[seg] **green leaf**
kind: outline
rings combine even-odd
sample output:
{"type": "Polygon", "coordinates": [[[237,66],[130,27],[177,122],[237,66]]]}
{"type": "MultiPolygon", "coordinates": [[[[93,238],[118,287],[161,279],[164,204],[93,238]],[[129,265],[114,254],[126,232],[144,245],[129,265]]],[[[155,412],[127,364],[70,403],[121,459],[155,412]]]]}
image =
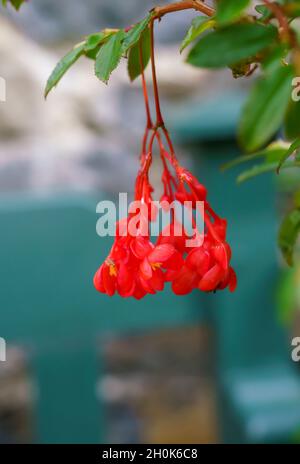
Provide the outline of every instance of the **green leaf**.
{"type": "Polygon", "coordinates": [[[294,199],[294,203],[297,208],[300,208],[300,190],[296,190],[298,191],[294,192],[293,199],[294,199]]]}
{"type": "Polygon", "coordinates": [[[285,59],[288,52],[288,50],[285,44],[276,45],[274,48],[270,49],[269,53],[265,56],[261,64],[262,64],[262,68],[266,74],[269,73],[269,74],[276,70],[280,65],[285,63],[285,59]]]}
{"type": "Polygon", "coordinates": [[[118,65],[122,56],[122,44],[125,34],[124,30],[121,30],[111,36],[107,41],[100,49],[97,55],[95,65],[95,73],[98,78],[105,83],[107,83],[112,72],[118,65]]]}
{"type": "Polygon", "coordinates": [[[131,81],[133,81],[141,74],[142,70],[145,70],[149,62],[151,53],[150,42],[150,31],[148,27],[142,34],[139,42],[130,49],[128,59],[128,73],[131,81]],[[140,47],[142,47],[142,67],[141,69],[140,51],[140,47]]]}
{"type": "Polygon", "coordinates": [[[102,47],[102,44],[99,45],[93,49],[86,51],[85,52],[85,56],[90,59],[94,61],[95,61],[97,56],[99,52],[101,47],[102,47]]]}
{"type": "Polygon", "coordinates": [[[278,317],[280,323],[286,326],[291,327],[295,313],[295,308],[298,307],[297,302],[297,285],[295,285],[297,277],[299,273],[299,269],[292,269],[286,270],[286,269],[281,273],[279,281],[277,283],[276,295],[275,295],[278,317]]]}
{"type": "Polygon", "coordinates": [[[199,16],[195,18],[194,18],[190,27],[186,35],[181,44],[180,48],[180,52],[181,52],[192,42],[196,39],[205,31],[211,28],[213,28],[216,23],[216,21],[212,19],[209,19],[203,16],[199,16]]]}
{"type": "MultiPolygon", "coordinates": [[[[258,165],[256,165],[240,174],[237,178],[237,183],[241,183],[252,178],[265,173],[274,172],[275,174],[278,164],[278,162],[268,163],[269,162],[265,163],[262,163],[258,165]]],[[[282,168],[282,169],[300,167],[300,163],[298,162],[293,161],[289,161],[285,163],[285,164],[282,168]]]]}
{"type": "Polygon", "coordinates": [[[289,144],[283,141],[277,141],[272,143],[267,147],[265,149],[258,152],[247,155],[240,156],[221,166],[221,168],[223,171],[227,170],[244,163],[258,159],[263,158],[265,162],[270,162],[279,161],[286,152],[289,147],[289,144]]]}
{"type": "Polygon", "coordinates": [[[21,6],[26,0],[2,0],[2,4],[5,8],[6,7],[8,2],[11,3],[12,6],[17,10],[19,10],[21,6]]]}
{"type": "Polygon", "coordinates": [[[253,56],[267,47],[270,46],[277,36],[277,31],[275,27],[271,26],[265,26],[258,24],[247,23],[243,24],[235,24],[210,33],[199,40],[189,53],[187,61],[194,66],[212,68],[219,68],[232,65],[242,60],[253,56]]]}
{"type": "Polygon", "coordinates": [[[125,38],[123,42],[123,52],[126,54],[130,48],[137,44],[140,40],[141,36],[148,26],[150,22],[152,17],[152,13],[150,13],[146,18],[138,23],[131,29],[127,32],[125,38]]]}
{"type": "Polygon", "coordinates": [[[91,35],[86,38],[85,52],[85,56],[95,61],[101,47],[107,40],[107,39],[115,33],[115,31],[107,30],[108,29],[105,30],[91,35]]]}
{"type": "Polygon", "coordinates": [[[296,137],[300,136],[300,102],[293,101],[291,100],[288,107],[287,112],[285,116],[285,134],[287,138],[291,140],[296,138],[296,137]]]}
{"type": "MultiPolygon", "coordinates": [[[[258,19],[263,22],[269,20],[269,19],[274,17],[274,14],[270,8],[264,4],[260,4],[255,6],[255,10],[261,15],[258,19]]],[[[290,14],[289,7],[288,3],[298,3],[299,5],[299,0],[295,0],[295,2],[290,2],[290,0],[276,0],[277,5],[278,4],[283,5],[283,9],[286,14],[288,15],[290,14]]]]}
{"type": "Polygon", "coordinates": [[[259,19],[262,21],[264,21],[268,19],[272,16],[271,10],[264,5],[257,5],[255,8],[255,10],[262,16],[259,19]]]}
{"type": "Polygon", "coordinates": [[[74,63],[84,54],[85,42],[84,43],[78,44],[75,48],[62,58],[62,59],[57,65],[52,73],[48,79],[45,91],[45,99],[51,90],[58,84],[61,79],[74,63]]]}
{"type": "Polygon", "coordinates": [[[278,244],[286,261],[289,266],[293,266],[293,256],[294,250],[296,243],[300,230],[300,209],[294,209],[285,217],[281,225],[279,232],[278,240],[278,244]]]}
{"type": "Polygon", "coordinates": [[[295,140],[282,156],[279,161],[279,163],[277,168],[277,172],[278,174],[282,166],[285,162],[296,150],[300,148],[300,138],[296,140],[295,140]]]}
{"type": "Polygon", "coordinates": [[[220,25],[224,25],[235,21],[239,19],[242,15],[247,7],[249,6],[250,0],[219,0],[217,4],[217,9],[216,20],[220,25]]]}
{"type": "Polygon", "coordinates": [[[89,35],[86,39],[85,48],[85,52],[88,52],[95,49],[96,48],[104,41],[107,36],[107,34],[103,32],[98,32],[100,33],[96,33],[89,35]]]}
{"type": "Polygon", "coordinates": [[[300,16],[300,6],[299,1],[294,1],[296,2],[292,2],[289,4],[285,5],[284,10],[285,14],[290,17],[293,18],[300,16]]]}
{"type": "Polygon", "coordinates": [[[293,71],[291,66],[281,66],[275,71],[258,81],[250,94],[242,113],[239,130],[239,138],[242,145],[247,151],[253,151],[262,147],[278,130],[282,124],[285,112],[289,101],[291,90],[291,83],[293,75],[293,71]]]}

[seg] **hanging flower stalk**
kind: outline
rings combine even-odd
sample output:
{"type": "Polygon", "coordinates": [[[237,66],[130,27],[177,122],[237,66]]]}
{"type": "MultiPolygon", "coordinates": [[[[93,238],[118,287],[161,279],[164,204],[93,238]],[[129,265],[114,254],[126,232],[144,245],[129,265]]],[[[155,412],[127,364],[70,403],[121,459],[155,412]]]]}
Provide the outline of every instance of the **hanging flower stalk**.
{"type": "MultiPolygon", "coordinates": [[[[218,216],[208,203],[206,189],[191,172],[181,166],[176,157],[171,138],[165,126],[161,110],[156,72],[154,42],[154,22],[167,14],[185,9],[194,9],[209,17],[200,19],[207,21],[205,28],[212,28],[216,21],[209,18],[214,15],[214,10],[199,0],[185,0],[153,9],[145,19],[125,30],[107,29],[89,36],[79,44],[60,61],[48,80],[45,93],[46,97],[57,84],[71,66],[83,55],[95,60],[95,75],[106,84],[111,74],[117,67],[122,57],[128,58],[128,70],[131,81],[141,75],[146,117],[146,126],[142,142],[140,165],[135,184],[135,203],[140,204],[140,209],[133,210],[129,209],[128,217],[116,223],[114,243],[107,258],[95,274],[94,285],[99,292],[112,296],[117,293],[123,297],[132,297],[139,299],[163,290],[166,283],[170,282],[173,292],[178,295],[185,295],[196,289],[206,292],[211,292],[227,288],[233,292],[236,287],[236,275],[230,264],[231,250],[226,240],[226,221],[218,216]],[[149,177],[155,145],[158,147],[161,161],[163,194],[157,207],[153,202],[152,194],[154,190],[149,177]],[[151,240],[150,225],[155,222],[159,208],[170,212],[170,223],[162,229],[155,243],[151,240]],[[144,71],[151,60],[152,80],[154,92],[155,120],[151,116],[147,85],[144,71]],[[175,201],[188,210],[193,227],[191,233],[187,232],[184,222],[172,207],[175,201]],[[203,227],[199,228],[196,216],[200,209],[203,227]]],[[[193,25],[183,43],[183,49],[194,39],[193,25]]]]}
{"type": "MultiPolygon", "coordinates": [[[[288,168],[299,168],[300,136],[299,118],[300,114],[299,92],[300,54],[299,25],[300,10],[299,2],[286,0],[279,1],[263,0],[255,5],[255,15],[250,9],[252,2],[248,0],[214,0],[214,9],[201,0],[183,0],[154,8],[146,18],[128,30],[106,29],[88,36],[61,59],[48,79],[45,91],[45,97],[54,88],[69,69],[83,55],[95,61],[95,73],[98,78],[107,83],[112,72],[118,65],[122,57],[128,58],[128,70],[131,81],[143,73],[153,52],[153,42],[149,38],[149,24],[171,13],[192,9],[200,13],[193,20],[181,44],[180,51],[193,44],[187,56],[187,62],[195,67],[215,69],[228,67],[232,72],[234,78],[248,77],[260,68],[262,75],[261,79],[256,83],[244,107],[238,130],[239,141],[244,150],[253,153],[243,156],[224,166],[228,168],[244,162],[261,160],[262,161],[238,175],[238,182],[242,182],[263,173],[276,172],[288,168]],[[287,140],[269,144],[282,126],[287,140]]],[[[150,168],[152,157],[152,146],[155,140],[158,143],[164,168],[162,181],[165,189],[165,198],[183,196],[187,186],[190,188],[192,177],[186,170],[184,175],[175,157],[171,141],[163,123],[158,105],[157,118],[158,124],[154,127],[149,123],[144,137],[141,174],[139,180],[143,185],[146,171],[150,168]],[[167,164],[171,165],[175,172],[171,177],[167,164]],[[148,146],[148,136],[152,131],[152,141],[148,146]],[[169,151],[164,150],[165,142],[169,151]],[[163,144],[161,134],[165,140],[163,144]]],[[[295,201],[293,210],[287,214],[281,225],[278,238],[278,244],[288,265],[293,264],[293,254],[300,228],[300,205],[295,201]]],[[[220,220],[212,211],[206,201],[205,222],[207,230],[212,234],[211,217],[215,228],[220,220]]],[[[5,7],[10,4],[17,10],[27,0],[1,0],[1,4],[5,7]]],[[[151,60],[154,71],[154,84],[157,90],[154,59],[151,60]]],[[[118,275],[119,271],[117,266],[112,268],[111,273],[118,275]]],[[[153,188],[148,184],[149,194],[153,188]]],[[[154,92],[158,103],[158,92],[154,92]]],[[[218,267],[214,272],[219,275],[218,267]]]]}
{"type": "Polygon", "coordinates": [[[110,253],[95,275],[94,284],[97,290],[110,296],[117,293],[123,297],[132,297],[139,299],[163,290],[166,282],[171,282],[172,291],[178,295],[188,294],[194,289],[209,292],[227,288],[233,292],[236,287],[236,274],[230,265],[231,251],[226,241],[226,221],[218,217],[208,203],[206,188],[196,179],[194,175],[180,165],[176,157],[173,145],[162,116],[156,74],[154,47],[154,24],[153,19],[149,22],[152,75],[156,116],[154,124],[150,112],[149,100],[144,72],[143,53],[141,45],[139,45],[139,57],[147,121],[143,139],[140,166],[135,185],[135,201],[146,207],[132,214],[116,224],[116,237],[110,253]],[[160,206],[167,209],[176,201],[189,206],[192,215],[200,203],[204,204],[203,213],[204,231],[193,229],[193,238],[197,246],[189,246],[190,242],[184,226],[172,211],[170,224],[162,231],[155,244],[151,241],[149,223],[156,220],[157,211],[152,202],[153,188],[149,179],[149,172],[152,163],[154,142],[157,144],[162,162],[162,174],[163,194],[160,200],[160,206]],[[135,223],[134,231],[130,231],[130,223],[135,223]]]}

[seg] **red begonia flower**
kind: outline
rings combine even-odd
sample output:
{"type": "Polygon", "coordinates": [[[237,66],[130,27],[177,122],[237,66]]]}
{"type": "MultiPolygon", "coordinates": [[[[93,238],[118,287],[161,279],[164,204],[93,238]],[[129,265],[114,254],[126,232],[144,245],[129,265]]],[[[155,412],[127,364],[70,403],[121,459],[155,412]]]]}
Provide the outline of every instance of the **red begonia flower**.
{"type": "Polygon", "coordinates": [[[177,295],[185,295],[194,290],[213,292],[227,288],[232,292],[236,289],[237,281],[236,275],[231,265],[231,249],[226,240],[227,230],[227,221],[216,214],[207,200],[207,190],[190,171],[181,167],[175,155],[169,135],[162,123],[154,127],[149,118],[142,145],[141,164],[135,183],[135,202],[140,202],[140,213],[130,208],[128,216],[117,223],[115,241],[110,253],[95,275],[94,284],[97,290],[110,296],[116,293],[125,298],[130,297],[140,299],[149,294],[154,294],[164,289],[166,283],[170,281],[172,290],[177,295]],[[159,208],[152,201],[153,188],[148,177],[153,155],[152,149],[155,140],[157,141],[163,168],[161,178],[163,189],[160,200],[160,208],[169,213],[170,221],[160,233],[155,243],[150,240],[150,222],[154,223],[158,217],[159,208]],[[176,201],[184,212],[183,219],[178,217],[174,205],[176,201]],[[199,212],[203,220],[203,230],[199,230],[197,219],[199,212]],[[189,216],[190,223],[187,227],[184,223],[185,211],[189,216]],[[162,132],[170,150],[166,150],[160,130],[162,132]],[[192,231],[190,237],[185,230],[190,230],[192,224],[192,231]]]}

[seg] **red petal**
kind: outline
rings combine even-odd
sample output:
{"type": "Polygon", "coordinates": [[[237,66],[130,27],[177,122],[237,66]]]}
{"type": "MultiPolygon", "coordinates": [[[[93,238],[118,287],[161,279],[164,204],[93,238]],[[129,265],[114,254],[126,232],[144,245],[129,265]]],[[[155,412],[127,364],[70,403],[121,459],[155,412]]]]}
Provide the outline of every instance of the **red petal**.
{"type": "Polygon", "coordinates": [[[162,263],[166,261],[172,256],[175,251],[175,249],[173,245],[167,244],[163,244],[155,247],[148,257],[150,263],[162,263]]]}
{"type": "Polygon", "coordinates": [[[153,250],[154,246],[147,238],[140,236],[134,239],[131,243],[131,249],[134,255],[139,259],[143,259],[153,250]]]}
{"type": "Polygon", "coordinates": [[[120,296],[125,297],[132,296],[135,286],[134,274],[128,269],[126,265],[122,263],[120,266],[117,279],[118,289],[120,296]]]}
{"type": "Polygon", "coordinates": [[[165,272],[164,276],[165,282],[171,282],[176,279],[179,275],[181,271],[182,270],[173,270],[169,269],[165,272]]]}
{"type": "Polygon", "coordinates": [[[119,243],[115,242],[115,243],[112,250],[110,254],[111,258],[115,261],[128,261],[129,257],[129,250],[127,246],[121,245],[119,243]]]}
{"type": "Polygon", "coordinates": [[[182,224],[177,223],[173,223],[165,227],[165,228],[159,236],[157,241],[157,245],[165,244],[169,244],[174,246],[179,252],[184,253],[186,246],[186,241],[188,238],[182,224]],[[176,230],[176,235],[174,234],[176,230]]]}
{"type": "Polygon", "coordinates": [[[232,252],[230,247],[228,243],[225,242],[224,245],[226,249],[228,258],[228,261],[230,261],[232,256],[232,252]]]}
{"type": "Polygon", "coordinates": [[[155,291],[162,291],[164,288],[164,273],[160,270],[162,269],[156,269],[153,273],[152,277],[150,281],[150,284],[155,291]]]}
{"type": "Polygon", "coordinates": [[[175,251],[171,257],[165,263],[165,267],[168,269],[176,271],[181,269],[184,263],[184,261],[181,254],[177,251],[175,249],[175,251]]]}
{"type": "Polygon", "coordinates": [[[102,272],[102,280],[105,291],[109,296],[113,296],[115,294],[116,288],[116,278],[115,276],[111,276],[110,273],[109,266],[105,265],[104,266],[102,272]]]}
{"type": "Polygon", "coordinates": [[[150,294],[154,294],[156,293],[155,291],[152,287],[149,280],[147,280],[143,279],[140,275],[139,280],[140,284],[142,288],[145,292],[150,294]]]}
{"type": "Polygon", "coordinates": [[[231,269],[230,267],[230,273],[229,288],[230,292],[234,292],[237,286],[237,277],[235,272],[232,267],[231,269]]]}
{"type": "Polygon", "coordinates": [[[140,270],[141,276],[143,279],[147,280],[151,279],[153,272],[152,268],[147,258],[145,258],[142,262],[140,266],[140,270]]]}
{"type": "Polygon", "coordinates": [[[105,291],[102,280],[102,272],[103,264],[98,270],[95,275],[94,278],[93,282],[95,287],[98,292],[105,293],[105,291]]]}
{"type": "Polygon", "coordinates": [[[215,264],[204,276],[200,281],[198,285],[198,288],[203,291],[207,292],[215,290],[218,286],[220,282],[222,279],[224,272],[219,264],[215,264]]]}
{"type": "Polygon", "coordinates": [[[195,286],[198,278],[197,274],[186,267],[183,267],[179,274],[175,279],[172,284],[172,288],[173,292],[177,295],[185,295],[191,292],[195,286]]]}
{"type": "Polygon", "coordinates": [[[228,287],[230,279],[230,275],[229,268],[226,272],[225,270],[225,274],[218,286],[218,290],[222,290],[228,287]]]}
{"type": "Polygon", "coordinates": [[[209,268],[211,260],[209,252],[202,248],[196,248],[189,253],[186,259],[186,264],[190,269],[195,270],[202,276],[209,270],[209,268]]]}
{"type": "Polygon", "coordinates": [[[139,300],[146,296],[147,292],[141,287],[138,285],[136,285],[135,290],[133,294],[133,297],[138,300],[139,300]]]}
{"type": "Polygon", "coordinates": [[[220,240],[225,241],[226,236],[227,222],[225,219],[220,219],[220,218],[215,221],[214,226],[215,231],[220,239],[220,240]]]}
{"type": "Polygon", "coordinates": [[[205,187],[197,181],[198,182],[195,182],[193,186],[195,190],[196,190],[198,195],[197,196],[198,201],[205,201],[207,196],[207,191],[205,187]]]}
{"type": "Polygon", "coordinates": [[[228,269],[228,263],[229,259],[228,258],[228,253],[225,244],[218,244],[213,247],[213,253],[216,259],[223,269],[228,269]]]}

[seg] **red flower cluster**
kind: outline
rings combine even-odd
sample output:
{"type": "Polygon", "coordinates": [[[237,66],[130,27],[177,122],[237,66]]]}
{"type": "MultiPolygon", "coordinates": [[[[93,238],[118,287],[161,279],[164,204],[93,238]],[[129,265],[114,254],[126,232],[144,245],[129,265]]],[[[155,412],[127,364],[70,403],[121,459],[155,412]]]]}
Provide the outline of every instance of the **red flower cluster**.
{"type": "MultiPolygon", "coordinates": [[[[153,294],[164,289],[165,283],[170,282],[173,292],[177,295],[186,295],[196,288],[206,293],[227,288],[232,292],[235,290],[237,281],[235,273],[230,265],[231,250],[226,240],[226,221],[217,216],[208,203],[206,189],[190,172],[179,165],[169,134],[166,129],[161,115],[155,69],[154,58],[153,23],[151,29],[151,49],[152,71],[157,120],[155,126],[152,122],[144,73],[142,71],[142,78],[147,118],[147,125],[143,139],[140,169],[136,180],[135,199],[141,206],[140,210],[133,212],[129,210],[129,216],[117,223],[115,242],[107,258],[96,273],[94,279],[94,285],[99,292],[112,296],[116,293],[123,297],[133,297],[139,300],[148,294],[153,294]],[[163,168],[162,173],[163,194],[160,200],[160,208],[170,212],[170,223],[160,234],[155,244],[151,242],[149,224],[156,219],[157,208],[153,207],[152,196],[153,188],[149,180],[149,175],[153,154],[153,147],[155,140],[158,146],[163,168]],[[193,231],[190,237],[186,232],[185,224],[177,218],[175,210],[169,207],[177,201],[189,210],[193,231]],[[201,210],[204,227],[201,232],[195,223],[195,216],[201,210]],[[134,223],[134,234],[131,226],[134,223]]],[[[141,69],[143,69],[142,53],[140,53],[141,69]]]]}
{"type": "Polygon", "coordinates": [[[165,150],[160,137],[156,134],[164,164],[162,180],[164,187],[164,193],[159,203],[165,208],[175,200],[185,205],[187,201],[189,206],[194,213],[200,201],[204,203],[204,221],[205,227],[202,235],[198,230],[194,231],[193,239],[197,238],[198,233],[199,245],[188,247],[190,237],[186,233],[183,223],[179,223],[173,211],[171,222],[160,234],[155,244],[151,242],[149,234],[149,222],[155,219],[156,214],[152,206],[152,187],[149,181],[148,173],[152,154],[144,156],[142,167],[136,181],[136,192],[135,199],[148,206],[146,215],[140,211],[117,223],[115,242],[108,257],[97,272],[94,278],[94,285],[99,292],[105,293],[111,296],[117,293],[123,297],[132,297],[139,299],[148,294],[153,294],[163,290],[166,282],[171,282],[173,292],[178,295],[184,295],[197,288],[202,291],[209,292],[228,287],[230,291],[234,291],[236,286],[236,274],[230,265],[231,251],[229,246],[226,242],[226,221],[218,217],[211,208],[206,199],[206,190],[190,172],[180,167],[176,159],[171,157],[165,150]],[[175,177],[170,170],[166,162],[171,162],[175,172],[175,177]],[[130,232],[130,224],[133,220],[135,225],[134,234],[130,232]]]}

